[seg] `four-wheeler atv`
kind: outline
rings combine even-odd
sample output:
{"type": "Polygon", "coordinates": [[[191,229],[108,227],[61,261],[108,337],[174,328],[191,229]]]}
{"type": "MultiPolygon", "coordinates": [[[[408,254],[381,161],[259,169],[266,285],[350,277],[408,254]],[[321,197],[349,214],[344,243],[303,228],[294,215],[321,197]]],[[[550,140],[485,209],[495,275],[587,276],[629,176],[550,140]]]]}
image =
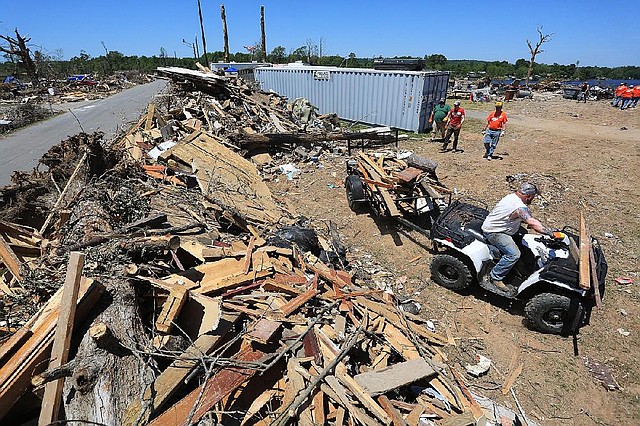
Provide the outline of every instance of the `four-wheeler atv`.
{"type": "Polygon", "coordinates": [[[575,248],[570,248],[578,240],[575,230],[566,228],[552,237],[527,233],[523,228],[513,237],[521,251],[521,257],[504,281],[511,287],[510,291],[504,291],[494,286],[488,279],[488,274],[500,257],[499,251],[485,240],[481,226],[489,210],[465,202],[455,201],[447,207],[435,221],[431,230],[431,237],[438,252],[431,262],[432,279],[441,286],[459,291],[478,285],[488,291],[501,296],[522,301],[525,305],[525,317],[531,328],[542,332],[566,335],[574,334],[582,326],[588,324],[592,308],[595,304],[595,290],[603,296],[607,264],[597,239],[591,239],[596,268],[597,282],[592,282],[589,289],[583,289],[578,284],[578,261],[575,248]]]}

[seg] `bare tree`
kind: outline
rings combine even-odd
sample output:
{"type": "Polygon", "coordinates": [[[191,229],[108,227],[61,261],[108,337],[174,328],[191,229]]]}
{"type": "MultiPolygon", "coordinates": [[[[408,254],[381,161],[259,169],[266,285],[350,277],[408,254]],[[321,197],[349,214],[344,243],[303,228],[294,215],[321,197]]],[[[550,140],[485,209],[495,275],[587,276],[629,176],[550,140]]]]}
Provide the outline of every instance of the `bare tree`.
{"type": "Polygon", "coordinates": [[[547,34],[543,34],[542,30],[542,26],[538,26],[537,30],[539,38],[534,47],[533,43],[528,39],[526,41],[530,51],[531,56],[525,83],[527,87],[532,74],[533,66],[534,62],[537,55],[544,52],[541,48],[542,45],[550,41],[554,33],[547,34]]]}
{"type": "Polygon", "coordinates": [[[263,62],[267,62],[266,38],[265,29],[264,7],[262,4],[261,9],[261,40],[262,60],[263,62]]]}
{"type": "Polygon", "coordinates": [[[310,65],[311,64],[315,61],[312,62],[313,59],[318,56],[318,48],[314,41],[312,39],[308,38],[306,41],[307,61],[310,65]]]}
{"type": "Polygon", "coordinates": [[[37,84],[38,80],[38,70],[27,44],[31,39],[30,37],[25,37],[21,36],[16,28],[14,31],[16,36],[15,38],[8,36],[0,36],[1,39],[5,41],[8,45],[0,45],[0,51],[9,55],[12,61],[17,57],[17,64],[23,68],[34,84],[37,84]]]}
{"type": "Polygon", "coordinates": [[[204,29],[202,13],[201,4],[200,0],[197,1],[198,8],[199,18],[202,36],[203,49],[205,65],[207,67],[209,67],[209,65],[206,48],[206,44],[205,31],[204,29]]]}
{"type": "Polygon", "coordinates": [[[224,5],[221,5],[221,15],[223,31],[224,47],[224,58],[225,62],[229,63],[230,59],[228,39],[228,35],[226,17],[225,9],[224,5]]]}

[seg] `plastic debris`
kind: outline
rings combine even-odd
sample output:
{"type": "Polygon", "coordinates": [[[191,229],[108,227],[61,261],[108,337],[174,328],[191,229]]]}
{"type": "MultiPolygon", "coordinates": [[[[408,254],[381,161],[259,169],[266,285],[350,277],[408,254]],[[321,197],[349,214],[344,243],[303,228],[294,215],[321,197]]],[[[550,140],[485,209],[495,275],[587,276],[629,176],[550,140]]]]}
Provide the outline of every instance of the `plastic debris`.
{"type": "Polygon", "coordinates": [[[466,371],[474,377],[478,377],[488,372],[490,368],[492,361],[488,358],[482,355],[478,354],[476,356],[477,364],[473,365],[467,364],[465,367],[466,371]]]}

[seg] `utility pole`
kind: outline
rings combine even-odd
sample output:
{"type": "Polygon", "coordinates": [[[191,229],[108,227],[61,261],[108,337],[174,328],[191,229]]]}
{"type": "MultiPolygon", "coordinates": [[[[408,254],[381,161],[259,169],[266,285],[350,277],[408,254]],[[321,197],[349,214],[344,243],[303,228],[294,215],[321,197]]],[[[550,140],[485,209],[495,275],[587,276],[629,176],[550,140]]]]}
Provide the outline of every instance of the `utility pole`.
{"type": "Polygon", "coordinates": [[[195,47],[197,56],[196,59],[199,58],[200,55],[198,42],[197,38],[197,34],[195,37],[195,47]]]}
{"type": "Polygon", "coordinates": [[[261,32],[262,46],[263,58],[263,62],[267,62],[266,38],[265,31],[265,26],[264,11],[265,9],[263,4],[261,7],[261,32]]]}
{"type": "Polygon", "coordinates": [[[201,4],[200,0],[197,0],[199,16],[200,23],[202,35],[203,48],[204,52],[204,56],[205,66],[209,68],[209,65],[206,48],[205,29],[204,31],[203,20],[202,15],[201,4]]]}
{"type": "Polygon", "coordinates": [[[224,5],[221,5],[221,16],[223,29],[224,47],[224,58],[226,63],[229,63],[230,59],[229,55],[228,36],[226,18],[225,9],[224,5]]]}

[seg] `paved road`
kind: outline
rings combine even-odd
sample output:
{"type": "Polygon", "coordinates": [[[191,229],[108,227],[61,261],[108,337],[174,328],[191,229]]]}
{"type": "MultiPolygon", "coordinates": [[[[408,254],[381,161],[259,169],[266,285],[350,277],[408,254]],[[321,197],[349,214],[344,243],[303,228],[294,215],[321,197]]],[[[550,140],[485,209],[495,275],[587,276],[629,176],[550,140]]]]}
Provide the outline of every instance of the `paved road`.
{"type": "Polygon", "coordinates": [[[105,133],[105,140],[114,137],[121,128],[126,128],[132,123],[138,120],[140,116],[154,96],[164,89],[168,83],[164,80],[156,80],[150,83],[139,85],[105,99],[74,104],[70,107],[73,114],[67,112],[43,122],[37,123],[0,139],[0,187],[10,183],[10,177],[14,170],[30,171],[36,166],[39,159],[50,147],[71,136],[83,131],[90,133],[99,130],[105,133]]]}

